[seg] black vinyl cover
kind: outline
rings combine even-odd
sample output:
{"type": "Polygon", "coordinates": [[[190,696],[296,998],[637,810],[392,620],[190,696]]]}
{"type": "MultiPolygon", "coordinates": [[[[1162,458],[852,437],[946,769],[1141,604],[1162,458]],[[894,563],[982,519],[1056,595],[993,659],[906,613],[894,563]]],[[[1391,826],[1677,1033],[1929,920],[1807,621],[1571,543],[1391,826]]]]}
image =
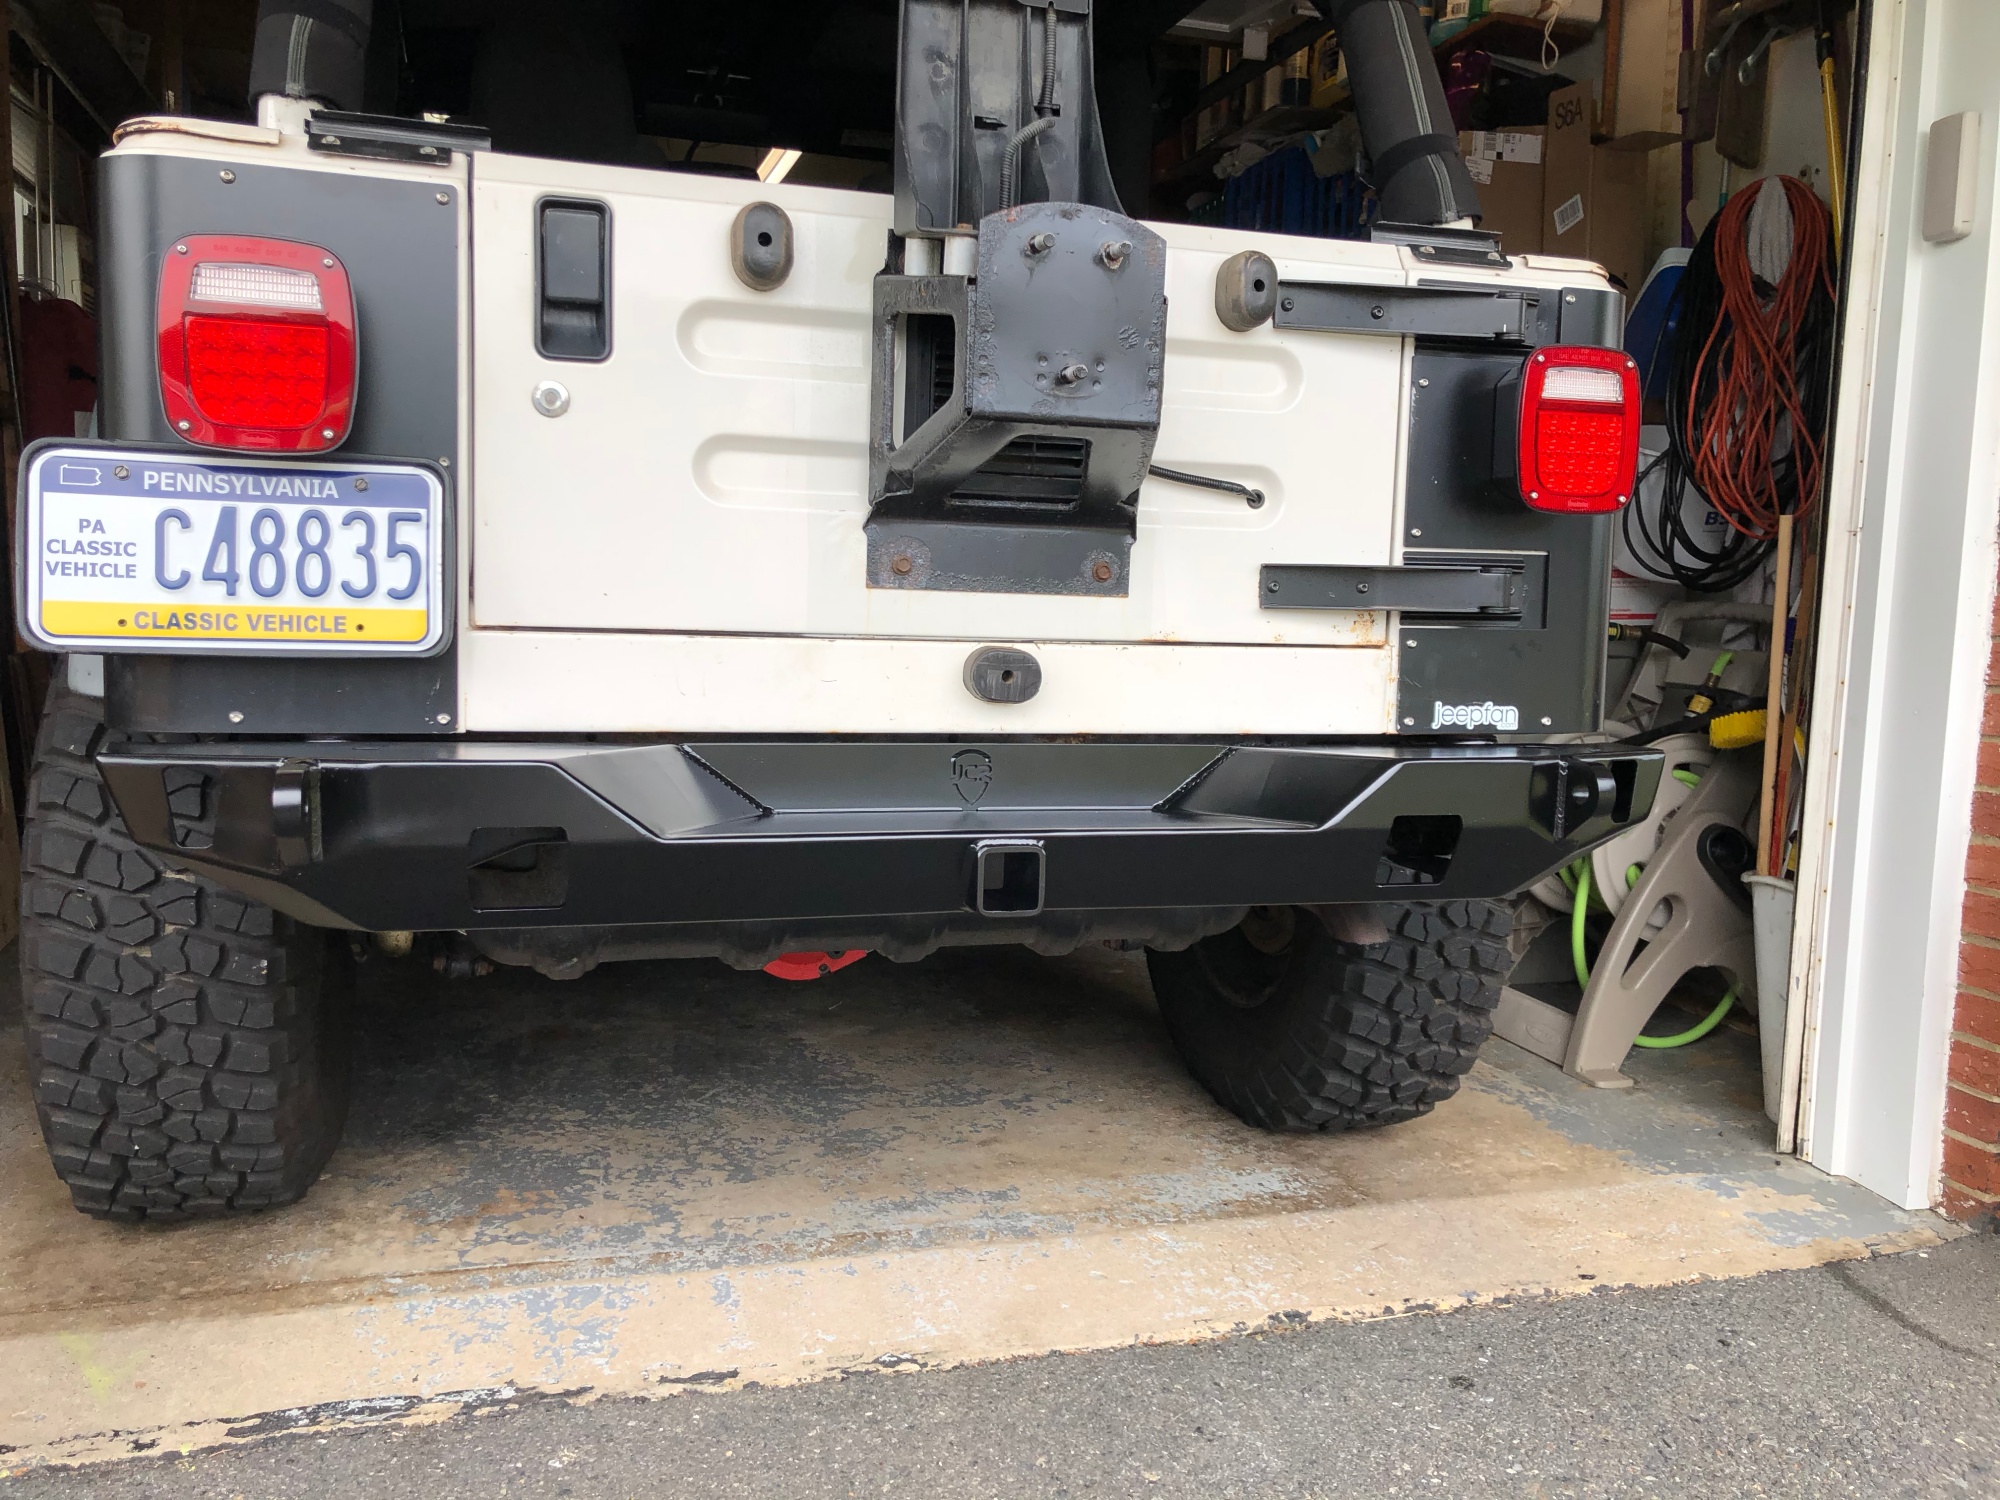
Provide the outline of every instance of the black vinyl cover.
{"type": "Polygon", "coordinates": [[[260,0],[248,92],[253,100],[269,93],[319,101],[339,110],[363,110],[365,65],[375,0],[260,0]]]}
{"type": "Polygon", "coordinates": [[[1436,226],[1481,216],[1476,189],[1461,155],[1436,64],[1415,5],[1409,0],[1333,0],[1329,17],[1335,24],[1384,221],[1436,226]]]}

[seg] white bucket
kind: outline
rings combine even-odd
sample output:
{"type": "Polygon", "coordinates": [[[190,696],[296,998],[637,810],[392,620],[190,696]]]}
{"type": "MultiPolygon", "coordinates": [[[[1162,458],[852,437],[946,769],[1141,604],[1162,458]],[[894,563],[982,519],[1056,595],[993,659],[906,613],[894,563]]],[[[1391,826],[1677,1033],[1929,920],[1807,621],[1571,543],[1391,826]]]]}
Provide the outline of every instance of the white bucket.
{"type": "Polygon", "coordinates": [[[1778,1117],[1796,885],[1790,880],[1753,874],[1741,877],[1752,893],[1757,999],[1764,1109],[1775,1124],[1778,1117]]]}

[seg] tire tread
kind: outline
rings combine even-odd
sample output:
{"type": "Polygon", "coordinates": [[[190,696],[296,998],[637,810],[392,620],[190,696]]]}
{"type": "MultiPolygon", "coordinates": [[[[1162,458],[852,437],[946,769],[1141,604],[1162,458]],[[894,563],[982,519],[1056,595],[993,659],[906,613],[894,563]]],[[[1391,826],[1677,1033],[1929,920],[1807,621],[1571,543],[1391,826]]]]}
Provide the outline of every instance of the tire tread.
{"type": "Polygon", "coordinates": [[[1171,1036],[1194,1076],[1222,1106],[1250,1124],[1277,1131],[1341,1131],[1396,1123],[1421,1116],[1454,1094],[1492,1031],[1494,1009],[1515,959],[1510,949],[1511,909],[1494,901],[1456,900],[1439,903],[1398,903],[1380,908],[1389,937],[1367,947],[1343,943],[1313,924],[1307,953],[1272,1005],[1283,1007],[1277,1030],[1258,1047],[1217,1042],[1229,1013],[1206,980],[1195,952],[1148,954],[1155,990],[1171,1036]]]}
{"type": "MultiPolygon", "coordinates": [[[[21,892],[23,996],[37,1113],[53,1166],[81,1212],[105,1219],[161,1221],[258,1209],[296,1201],[309,1187],[337,1142],[345,1105],[345,1040],[325,935],[167,861],[133,841],[90,758],[103,731],[92,701],[69,692],[58,680],[45,712],[30,782],[21,892]]],[[[212,829],[213,808],[201,808],[199,787],[176,790],[176,822],[212,829]]]]}

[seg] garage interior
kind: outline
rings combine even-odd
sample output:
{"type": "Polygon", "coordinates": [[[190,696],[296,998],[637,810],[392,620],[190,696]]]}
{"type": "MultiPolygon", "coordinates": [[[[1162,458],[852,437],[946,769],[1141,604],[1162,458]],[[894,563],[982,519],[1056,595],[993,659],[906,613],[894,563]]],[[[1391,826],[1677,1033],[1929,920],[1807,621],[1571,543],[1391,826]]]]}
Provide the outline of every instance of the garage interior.
{"type": "MultiPolygon", "coordinates": [[[[1807,851],[1820,623],[1836,605],[1822,486],[1832,416],[1866,8],[1829,0],[1441,0],[1422,5],[1464,150],[1504,252],[1598,260],[1622,282],[1649,406],[1641,483],[1615,552],[1606,712],[1615,733],[1668,748],[1672,768],[1653,821],[1535,888],[1494,1038],[1458,1098],[1411,1125],[1349,1136],[1262,1136],[1224,1115],[1173,1063],[1134,952],[943,953],[911,966],[874,958],[806,984],[702,962],[611,965],[570,983],[485,965],[442,934],[364,965],[355,1099],[346,1144],[304,1204],[248,1222],[143,1232],[79,1218],[46,1170],[19,1043],[0,1048],[0,1329],[22,1397],[0,1416],[4,1463],[86,1461],[362,1420],[427,1417],[547,1392],[667,1394],[1219,1334],[1758,1271],[1935,1243],[1956,1229],[1798,1159],[1809,1026],[1792,960],[1793,890],[1807,851]],[[1782,362],[1719,379],[1707,351],[1743,299],[1791,306],[1782,362]],[[1703,448],[1704,425],[1752,385],[1789,416],[1755,451],[1703,448]]],[[[497,151],[868,192],[889,192],[897,7],[889,0],[737,8],[584,0],[557,9],[455,0],[377,0],[364,109],[484,127],[497,151]]],[[[134,115],[249,120],[255,0],[0,0],[9,35],[14,210],[5,227],[8,496],[24,442],[95,431],[94,159],[134,115]]],[[[1129,212],[1227,229],[1366,239],[1376,215],[1328,5],[1297,0],[1099,0],[1096,68],[1112,173],[1129,212]]],[[[19,800],[51,660],[16,648],[0,696],[9,772],[0,864],[12,880],[19,800]]]]}

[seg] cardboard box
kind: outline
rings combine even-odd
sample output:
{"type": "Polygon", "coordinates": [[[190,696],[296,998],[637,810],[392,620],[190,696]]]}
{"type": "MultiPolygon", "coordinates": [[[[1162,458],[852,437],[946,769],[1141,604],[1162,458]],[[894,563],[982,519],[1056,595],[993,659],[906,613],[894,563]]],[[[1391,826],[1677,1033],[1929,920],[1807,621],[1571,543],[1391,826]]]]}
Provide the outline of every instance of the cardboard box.
{"type": "Polygon", "coordinates": [[[1551,95],[1545,136],[1542,253],[1597,262],[1636,294],[1644,271],[1647,153],[1593,144],[1596,113],[1592,85],[1584,82],[1551,95]]]}
{"type": "Polygon", "coordinates": [[[1459,147],[1475,182],[1482,211],[1480,228],[1501,234],[1501,250],[1510,255],[1537,254],[1543,250],[1544,132],[1543,127],[1502,131],[1464,131],[1459,134],[1459,147]]]}
{"type": "Polygon", "coordinates": [[[1637,144],[1652,147],[1679,143],[1682,136],[1682,119],[1678,102],[1681,55],[1681,5],[1678,0],[1625,0],[1616,13],[1617,44],[1614,50],[1607,35],[1607,67],[1615,63],[1615,75],[1607,80],[1603,130],[1625,150],[1637,144]]]}

